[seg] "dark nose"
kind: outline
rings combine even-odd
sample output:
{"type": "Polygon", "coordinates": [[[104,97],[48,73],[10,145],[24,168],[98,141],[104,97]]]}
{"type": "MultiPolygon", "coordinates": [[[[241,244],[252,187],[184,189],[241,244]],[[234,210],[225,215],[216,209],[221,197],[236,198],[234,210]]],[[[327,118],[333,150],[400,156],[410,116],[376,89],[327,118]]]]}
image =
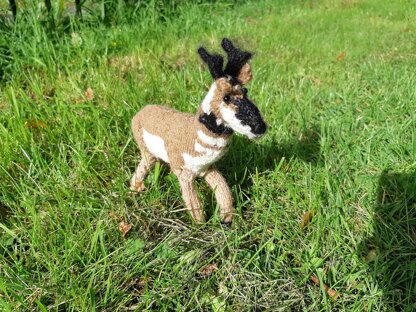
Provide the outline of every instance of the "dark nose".
{"type": "Polygon", "coordinates": [[[260,135],[265,133],[267,129],[267,125],[265,124],[263,120],[260,121],[254,124],[254,126],[252,128],[252,132],[257,135],[260,135]]]}

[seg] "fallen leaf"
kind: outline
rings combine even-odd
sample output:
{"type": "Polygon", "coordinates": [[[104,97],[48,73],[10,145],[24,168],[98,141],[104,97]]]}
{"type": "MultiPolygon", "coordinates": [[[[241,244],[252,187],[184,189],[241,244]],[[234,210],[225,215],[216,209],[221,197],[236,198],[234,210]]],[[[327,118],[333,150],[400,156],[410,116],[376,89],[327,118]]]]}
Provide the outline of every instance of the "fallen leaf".
{"type": "Polygon", "coordinates": [[[110,217],[116,221],[121,222],[122,222],[122,217],[118,215],[114,212],[113,211],[109,211],[109,213],[108,213],[110,217]]]}
{"type": "MultiPolygon", "coordinates": [[[[337,300],[340,295],[337,291],[331,288],[327,285],[323,283],[323,286],[326,293],[335,301],[337,300]]],[[[316,275],[312,275],[310,278],[315,285],[319,287],[320,287],[320,282],[317,276],[316,275]]]]}
{"type": "Polygon", "coordinates": [[[322,84],[322,83],[321,79],[317,77],[311,76],[310,79],[316,86],[321,86],[322,84]]]}
{"type": "Polygon", "coordinates": [[[305,212],[303,215],[302,220],[300,224],[300,228],[303,229],[310,223],[312,219],[316,214],[316,210],[313,210],[309,212],[305,212]]]}
{"type": "Polygon", "coordinates": [[[28,120],[30,121],[26,121],[24,125],[26,128],[35,129],[41,128],[44,129],[46,128],[46,123],[42,121],[34,120],[28,120]]]}
{"type": "Polygon", "coordinates": [[[343,51],[343,52],[339,54],[336,58],[337,63],[338,62],[344,59],[346,55],[346,51],[343,51]]]}
{"type": "Polygon", "coordinates": [[[142,294],[145,290],[147,288],[151,288],[153,285],[153,279],[149,276],[143,276],[139,278],[135,278],[127,282],[126,287],[129,292],[136,292],[140,294],[142,294]]]}
{"type": "Polygon", "coordinates": [[[56,92],[54,88],[52,88],[48,90],[43,93],[43,96],[45,99],[54,97],[56,92]]]}
{"type": "Polygon", "coordinates": [[[39,98],[36,94],[36,93],[31,90],[29,92],[28,90],[28,95],[31,99],[36,101],[40,99],[39,98]]]}
{"type": "Polygon", "coordinates": [[[216,263],[212,263],[204,267],[200,270],[200,272],[203,276],[207,277],[209,276],[218,269],[217,265],[216,263]]]}
{"type": "Polygon", "coordinates": [[[176,69],[180,70],[181,69],[183,68],[186,62],[186,59],[182,57],[180,57],[176,60],[175,65],[176,69]]]}
{"type": "Polygon", "coordinates": [[[377,250],[375,249],[371,249],[368,253],[365,258],[367,262],[371,262],[376,260],[378,255],[377,254],[377,250]]]}
{"type": "Polygon", "coordinates": [[[94,99],[94,90],[93,92],[92,88],[88,87],[85,92],[85,95],[88,100],[91,101],[94,99]]]}
{"type": "Polygon", "coordinates": [[[131,230],[132,226],[131,224],[127,223],[126,223],[123,221],[122,220],[119,224],[119,229],[121,232],[123,237],[125,237],[130,230],[131,230]]]}
{"type": "Polygon", "coordinates": [[[151,276],[144,276],[140,277],[140,278],[138,282],[138,284],[142,287],[146,286],[146,284],[152,284],[152,280],[151,276]]]}

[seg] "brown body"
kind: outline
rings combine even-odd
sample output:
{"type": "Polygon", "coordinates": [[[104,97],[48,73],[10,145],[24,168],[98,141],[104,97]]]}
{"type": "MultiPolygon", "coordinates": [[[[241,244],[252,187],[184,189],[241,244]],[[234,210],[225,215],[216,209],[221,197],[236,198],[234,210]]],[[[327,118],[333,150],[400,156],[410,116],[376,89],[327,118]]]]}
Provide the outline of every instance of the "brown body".
{"type": "Polygon", "coordinates": [[[130,182],[131,190],[139,192],[144,190],[144,180],[148,172],[157,160],[161,160],[170,166],[173,172],[178,178],[183,198],[187,209],[197,223],[205,222],[205,217],[195,189],[194,179],[202,176],[214,192],[220,208],[221,221],[228,223],[232,221],[234,209],[230,188],[223,177],[212,165],[224,155],[228,147],[230,135],[235,131],[252,138],[261,136],[266,130],[266,126],[256,106],[247,98],[247,89],[241,87],[252,78],[250,67],[247,62],[252,54],[236,49],[228,39],[223,39],[222,46],[228,55],[229,59],[226,69],[222,70],[223,61],[220,55],[211,55],[202,48],[198,50],[201,57],[209,66],[211,74],[215,80],[195,115],[176,111],[167,107],[156,105],[147,105],[132,118],[132,132],[141,152],[141,160],[130,182]]]}
{"type": "Polygon", "coordinates": [[[198,121],[198,115],[183,113],[160,105],[148,105],[134,116],[132,122],[132,130],[134,138],[141,151],[141,161],[131,180],[131,190],[139,192],[145,189],[143,182],[148,172],[157,160],[161,160],[169,164],[173,172],[178,178],[185,203],[194,220],[198,223],[205,222],[205,217],[198,199],[194,184],[194,178],[203,176],[210,187],[214,192],[221,209],[221,217],[223,222],[231,222],[233,212],[231,192],[227,183],[220,173],[210,166],[221,157],[227,148],[225,144],[216,145],[204,143],[201,139],[201,133],[222,143],[228,143],[228,135],[216,135],[210,132],[198,121]],[[218,152],[218,157],[212,157],[211,161],[203,163],[199,170],[190,170],[187,166],[183,155],[187,154],[197,159],[205,154],[195,150],[195,143],[215,153],[218,152]],[[145,131],[153,136],[162,139],[167,156],[167,160],[157,156],[149,147],[144,135],[145,131]]]}
{"type": "MultiPolygon", "coordinates": [[[[147,105],[133,117],[132,124],[132,130],[134,138],[142,151],[144,150],[151,154],[153,154],[146,145],[143,138],[143,129],[149,133],[164,139],[165,148],[169,159],[168,163],[173,171],[182,170],[185,165],[183,152],[195,157],[201,156],[202,153],[195,151],[195,143],[197,142],[204,147],[220,151],[225,150],[226,146],[222,148],[218,146],[206,145],[198,136],[198,131],[202,131],[206,136],[228,140],[229,135],[217,135],[209,132],[198,120],[198,114],[194,115],[177,111],[168,107],[157,105],[147,105]]],[[[204,172],[204,170],[193,173],[197,176],[204,172]]],[[[205,169],[212,165],[207,163],[205,169]]],[[[158,160],[163,160],[154,155],[158,160]]]]}

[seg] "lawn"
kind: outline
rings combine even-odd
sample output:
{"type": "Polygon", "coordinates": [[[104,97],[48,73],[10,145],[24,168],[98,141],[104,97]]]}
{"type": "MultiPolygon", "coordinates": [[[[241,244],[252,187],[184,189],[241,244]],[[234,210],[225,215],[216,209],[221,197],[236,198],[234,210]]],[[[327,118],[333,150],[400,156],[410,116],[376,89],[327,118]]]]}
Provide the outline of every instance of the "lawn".
{"type": "MultiPolygon", "coordinates": [[[[416,311],[416,6],[413,1],[352,0],[294,1],[202,1],[192,2],[170,1],[164,7],[156,0],[143,3],[134,11],[114,6],[111,16],[104,16],[98,1],[86,1],[83,22],[60,10],[52,22],[41,6],[31,7],[27,0],[18,20],[0,22],[0,310],[5,311],[400,311],[416,311]],[[230,227],[221,224],[215,199],[204,183],[198,181],[201,198],[211,219],[204,225],[196,225],[185,211],[176,177],[159,163],[146,180],[147,190],[135,196],[129,193],[128,182],[140,158],[130,131],[130,119],[147,103],[165,104],[181,111],[195,112],[211,85],[211,77],[195,51],[201,45],[220,52],[220,40],[226,36],[256,54],[251,62],[254,76],[248,88],[270,128],[262,139],[254,141],[235,135],[227,155],[217,164],[232,188],[238,216],[230,227]]],[[[6,1],[0,1],[3,13],[6,1]]]]}

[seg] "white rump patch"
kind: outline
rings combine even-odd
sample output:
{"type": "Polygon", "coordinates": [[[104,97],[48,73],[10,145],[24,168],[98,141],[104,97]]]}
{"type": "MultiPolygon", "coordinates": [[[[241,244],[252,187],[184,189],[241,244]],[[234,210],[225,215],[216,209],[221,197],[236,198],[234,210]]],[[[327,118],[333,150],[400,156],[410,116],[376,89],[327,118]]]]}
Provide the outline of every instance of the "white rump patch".
{"type": "Polygon", "coordinates": [[[227,146],[228,142],[226,139],[221,138],[217,138],[206,135],[203,131],[199,130],[197,132],[198,137],[204,144],[221,148],[227,146]]]}
{"type": "Polygon", "coordinates": [[[169,160],[165,146],[164,141],[161,137],[151,134],[144,129],[143,130],[143,138],[146,145],[149,151],[155,156],[160,159],[161,159],[169,164],[169,160]]]}
{"type": "Polygon", "coordinates": [[[226,124],[228,126],[237,132],[242,134],[245,135],[251,139],[256,137],[256,135],[252,133],[251,128],[251,127],[247,125],[243,125],[239,119],[235,116],[235,111],[232,110],[224,106],[224,104],[220,104],[220,110],[222,117],[226,124]]]}
{"type": "Polygon", "coordinates": [[[205,97],[201,105],[204,112],[204,113],[209,114],[210,114],[211,110],[211,102],[214,96],[216,88],[216,83],[214,82],[211,86],[209,91],[207,95],[205,97]]]}

